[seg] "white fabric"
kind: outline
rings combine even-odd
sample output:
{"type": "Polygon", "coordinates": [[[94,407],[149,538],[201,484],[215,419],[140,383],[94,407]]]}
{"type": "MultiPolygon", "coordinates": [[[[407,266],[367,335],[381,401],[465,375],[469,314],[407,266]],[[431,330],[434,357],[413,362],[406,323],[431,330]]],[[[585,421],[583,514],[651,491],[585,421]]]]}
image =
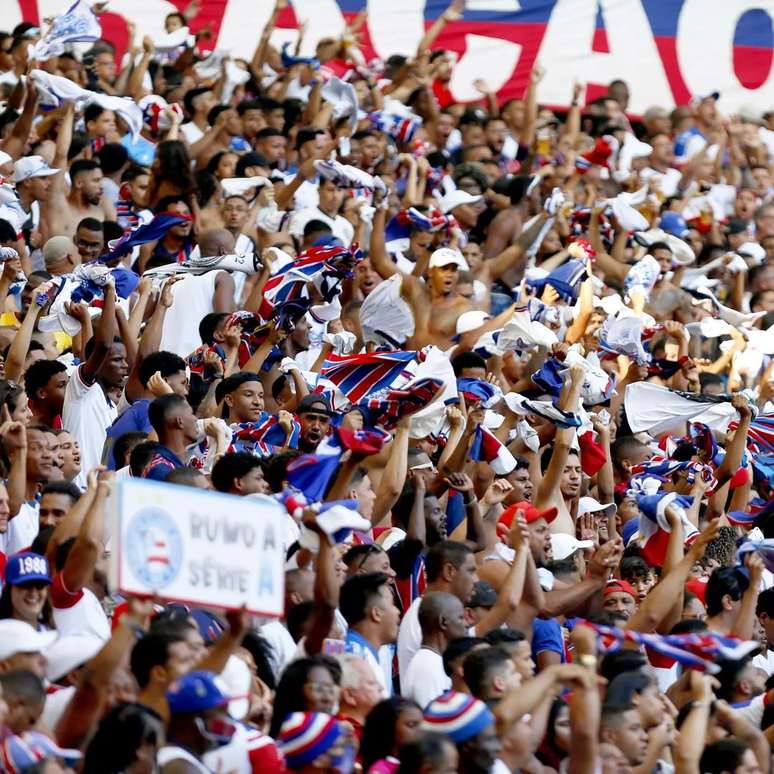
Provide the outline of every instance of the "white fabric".
{"type": "Polygon", "coordinates": [[[402,697],[414,701],[423,709],[431,702],[452,687],[451,678],[444,672],[442,655],[422,646],[417,652],[411,661],[401,681],[402,697]]]}
{"type": "Polygon", "coordinates": [[[736,412],[729,402],[717,403],[708,401],[687,399],[665,387],[646,382],[637,382],[626,386],[625,405],[628,422],[633,433],[647,432],[654,436],[674,428],[683,422],[692,420],[706,424],[713,430],[724,431],[732,419],[736,416],[736,412]]]}
{"type": "Polygon", "coordinates": [[[172,287],[173,303],[165,317],[159,350],[170,351],[182,357],[186,357],[202,344],[198,331],[199,322],[207,314],[213,312],[213,300],[216,282],[219,272],[211,271],[198,276],[188,275],[172,287]]]}
{"type": "Polygon", "coordinates": [[[421,598],[417,597],[412,603],[406,612],[400,624],[397,642],[397,648],[400,682],[405,696],[405,678],[409,665],[421,647],[422,634],[418,619],[418,614],[421,598]]]}
{"type": "Polygon", "coordinates": [[[184,748],[179,746],[169,745],[158,750],[157,757],[157,764],[162,767],[173,761],[180,760],[185,761],[191,770],[205,774],[212,774],[212,770],[204,765],[201,761],[192,755],[189,751],[184,748]]]}
{"type": "Polygon", "coordinates": [[[259,631],[260,635],[268,642],[272,650],[273,655],[272,664],[275,676],[278,680],[286,666],[294,660],[296,649],[296,644],[284,624],[278,620],[274,620],[262,626],[259,631]]]}
{"type": "MultiPolygon", "coordinates": [[[[87,471],[100,464],[108,429],[117,417],[116,407],[107,397],[99,384],[86,385],[81,378],[81,366],[72,375],[66,387],[62,419],[64,429],[74,436],[78,443],[81,456],[81,471],[74,480],[74,484],[85,488],[87,471]]],[[[185,283],[178,283],[177,287],[185,283]]]]}

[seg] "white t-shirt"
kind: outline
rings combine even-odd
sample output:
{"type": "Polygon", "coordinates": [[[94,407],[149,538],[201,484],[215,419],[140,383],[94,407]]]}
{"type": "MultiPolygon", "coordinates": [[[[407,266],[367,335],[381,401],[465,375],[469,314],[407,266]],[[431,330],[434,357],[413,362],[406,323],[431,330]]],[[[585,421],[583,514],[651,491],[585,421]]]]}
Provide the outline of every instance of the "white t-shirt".
{"type": "Polygon", "coordinates": [[[188,122],[180,125],[180,131],[188,144],[191,145],[199,141],[204,136],[204,132],[192,122],[188,122]]]}
{"type": "Polygon", "coordinates": [[[403,688],[406,673],[409,665],[421,646],[422,633],[418,618],[418,612],[422,597],[417,597],[412,603],[404,615],[399,628],[397,643],[397,648],[400,682],[403,688]]]}
{"type": "Polygon", "coordinates": [[[285,668],[296,658],[297,645],[282,621],[275,620],[261,626],[259,632],[261,636],[270,646],[273,654],[272,663],[274,673],[277,681],[285,668]]]}
{"type": "Polygon", "coordinates": [[[213,311],[213,302],[216,281],[221,271],[210,271],[200,275],[188,275],[173,286],[171,291],[174,297],[173,306],[167,311],[164,322],[159,350],[171,352],[185,358],[202,344],[197,328],[202,318],[213,311]]]}
{"type": "Polygon", "coordinates": [[[767,675],[771,676],[774,672],[774,651],[768,649],[752,658],[752,666],[759,668],[766,672],[767,675]]]}
{"type": "Polygon", "coordinates": [[[212,770],[206,766],[191,753],[183,747],[175,745],[168,745],[158,750],[157,755],[157,764],[162,768],[167,764],[177,760],[182,760],[188,763],[192,770],[204,774],[212,774],[212,770]]]}
{"type": "Polygon", "coordinates": [[[16,516],[9,521],[8,528],[5,538],[5,553],[9,556],[29,548],[39,533],[39,505],[35,502],[25,502],[21,506],[16,516]]]}
{"type": "Polygon", "coordinates": [[[432,701],[452,687],[451,679],[445,672],[441,655],[423,646],[417,652],[411,661],[401,681],[401,692],[403,697],[414,701],[423,709],[432,701]]]}
{"type": "Polygon", "coordinates": [[[311,208],[303,209],[291,215],[289,227],[289,231],[294,237],[302,238],[305,226],[312,220],[319,220],[329,225],[334,236],[341,240],[345,246],[349,246],[354,238],[354,229],[351,223],[341,216],[337,214],[333,219],[316,206],[311,208]]]}
{"type": "MultiPolygon", "coordinates": [[[[86,478],[88,471],[100,464],[108,429],[117,417],[116,407],[105,394],[98,382],[86,386],[81,377],[81,365],[73,373],[66,386],[62,419],[63,427],[77,440],[81,455],[81,471],[74,480],[75,484],[82,488],[86,486],[86,478]]],[[[177,287],[185,283],[178,283],[177,287]]]]}
{"type": "Polygon", "coordinates": [[[95,594],[87,587],[73,593],[65,587],[63,575],[60,571],[55,577],[50,592],[54,622],[61,637],[68,634],[91,634],[106,642],[110,639],[111,633],[110,624],[100,603],[95,594]]]}

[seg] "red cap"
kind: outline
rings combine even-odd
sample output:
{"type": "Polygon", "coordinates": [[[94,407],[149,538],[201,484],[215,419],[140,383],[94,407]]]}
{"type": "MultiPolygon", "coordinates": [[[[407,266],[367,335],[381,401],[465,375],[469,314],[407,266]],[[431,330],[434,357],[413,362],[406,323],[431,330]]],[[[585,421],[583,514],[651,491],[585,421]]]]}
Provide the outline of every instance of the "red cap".
{"type": "Polygon", "coordinates": [[[612,579],[607,581],[603,590],[603,594],[606,596],[610,594],[621,592],[629,594],[636,600],[637,596],[632,586],[627,581],[618,579],[612,579]]]}
{"type": "Polygon", "coordinates": [[[555,507],[542,510],[538,510],[532,503],[524,501],[510,506],[501,515],[498,520],[498,523],[510,527],[517,511],[522,510],[528,524],[532,523],[543,517],[550,524],[556,517],[558,512],[555,507]]]}

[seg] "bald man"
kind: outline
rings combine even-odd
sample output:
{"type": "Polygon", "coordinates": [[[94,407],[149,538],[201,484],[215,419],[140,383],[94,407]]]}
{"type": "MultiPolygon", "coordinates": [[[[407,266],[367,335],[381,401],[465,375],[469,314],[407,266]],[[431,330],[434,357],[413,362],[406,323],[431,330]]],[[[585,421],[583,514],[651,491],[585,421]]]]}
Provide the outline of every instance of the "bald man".
{"type": "Polygon", "coordinates": [[[43,245],[42,252],[46,270],[55,277],[72,272],[75,267],[81,264],[81,259],[77,247],[71,239],[65,236],[53,236],[43,245]]]}
{"type": "Polygon", "coordinates": [[[410,661],[401,686],[404,698],[411,699],[424,708],[432,701],[452,687],[451,678],[445,673],[442,654],[452,640],[468,635],[463,604],[457,596],[446,592],[427,592],[420,603],[418,617],[422,633],[422,646],[410,661]]]}
{"type": "MultiPolygon", "coordinates": [[[[218,269],[199,275],[187,275],[172,287],[173,304],[165,316],[160,346],[160,350],[169,351],[185,358],[202,344],[198,331],[199,323],[205,315],[213,312],[229,313],[235,310],[235,281],[228,271],[218,269]]],[[[233,234],[224,229],[211,229],[200,234],[198,240],[200,254],[205,257],[234,253],[235,245],[233,234]]]]}

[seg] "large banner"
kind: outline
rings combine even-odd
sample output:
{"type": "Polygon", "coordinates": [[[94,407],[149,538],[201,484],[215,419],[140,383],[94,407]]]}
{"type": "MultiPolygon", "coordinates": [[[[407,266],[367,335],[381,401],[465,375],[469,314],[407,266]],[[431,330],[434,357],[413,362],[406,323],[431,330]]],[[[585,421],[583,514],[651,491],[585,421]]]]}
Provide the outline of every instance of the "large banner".
{"type": "MultiPolygon", "coordinates": [[[[434,45],[455,51],[459,57],[450,88],[458,102],[480,99],[472,81],[483,77],[502,99],[522,96],[531,68],[537,63],[547,70],[538,92],[540,103],[560,107],[569,103],[574,79],[586,84],[586,102],[602,94],[610,80],[621,77],[631,88],[630,113],[638,114],[655,105],[666,107],[688,103],[693,95],[721,92],[720,108],[729,115],[746,106],[762,111],[774,108],[774,75],[772,67],[774,0],[467,0],[463,18],[448,25],[434,45]]],[[[318,38],[339,35],[348,19],[367,8],[368,18],[363,37],[366,55],[414,54],[426,28],[447,8],[447,0],[290,0],[290,6],[281,13],[273,42],[296,41],[298,21],[308,21],[303,53],[311,53],[318,38]]],[[[216,46],[229,50],[234,57],[250,57],[273,6],[272,0],[202,0],[201,9],[191,25],[193,32],[209,26],[216,46]]],[[[103,33],[121,49],[126,41],[126,19],[135,24],[138,35],[161,36],[165,14],[188,6],[188,0],[111,0],[103,20],[103,33]]],[[[23,19],[35,22],[63,11],[69,0],[3,0],[2,28],[10,28],[23,19]]]]}

